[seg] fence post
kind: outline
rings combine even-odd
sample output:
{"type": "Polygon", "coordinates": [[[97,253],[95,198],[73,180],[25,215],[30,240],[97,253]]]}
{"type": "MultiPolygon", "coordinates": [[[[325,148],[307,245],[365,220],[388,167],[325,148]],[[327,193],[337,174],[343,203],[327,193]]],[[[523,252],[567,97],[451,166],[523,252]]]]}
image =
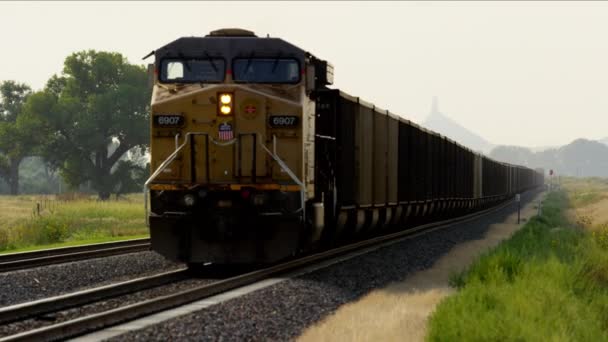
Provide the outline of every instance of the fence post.
{"type": "Polygon", "coordinates": [[[518,207],[518,215],[517,224],[520,224],[520,215],[521,203],[521,199],[520,194],[516,194],[516,198],[515,199],[517,203],[518,207]]]}

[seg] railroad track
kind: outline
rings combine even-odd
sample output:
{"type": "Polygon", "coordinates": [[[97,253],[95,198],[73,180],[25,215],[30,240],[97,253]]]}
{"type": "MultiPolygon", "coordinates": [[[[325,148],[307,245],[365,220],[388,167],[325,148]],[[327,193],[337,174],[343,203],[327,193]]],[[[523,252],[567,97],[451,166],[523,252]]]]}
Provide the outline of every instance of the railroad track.
{"type": "Polygon", "coordinates": [[[34,267],[87,259],[149,250],[150,246],[150,241],[147,237],[143,239],[134,239],[130,240],[86,245],[39,250],[30,252],[24,252],[5,254],[0,255],[0,272],[4,272],[34,267]]]}
{"type": "MultiPolygon", "coordinates": [[[[273,277],[304,269],[313,265],[333,259],[339,259],[343,260],[352,256],[360,255],[407,239],[411,239],[430,232],[447,228],[456,223],[466,222],[499,210],[513,203],[509,201],[498,206],[465,216],[419,226],[408,230],[359,242],[289,261],[270,267],[250,272],[166,295],[90,315],[1,338],[0,342],[13,341],[26,341],[59,340],[77,336],[93,331],[101,330],[108,327],[181,306],[273,277]]],[[[11,314],[5,311],[0,311],[0,324],[3,319],[7,319],[11,314]]],[[[28,307],[29,303],[19,304],[28,307]]]]}
{"type": "Polygon", "coordinates": [[[68,309],[73,307],[85,305],[96,301],[128,294],[188,278],[188,272],[184,269],[180,269],[159,274],[89,289],[58,296],[42,299],[31,302],[23,303],[0,308],[0,325],[14,322],[68,309]]]}

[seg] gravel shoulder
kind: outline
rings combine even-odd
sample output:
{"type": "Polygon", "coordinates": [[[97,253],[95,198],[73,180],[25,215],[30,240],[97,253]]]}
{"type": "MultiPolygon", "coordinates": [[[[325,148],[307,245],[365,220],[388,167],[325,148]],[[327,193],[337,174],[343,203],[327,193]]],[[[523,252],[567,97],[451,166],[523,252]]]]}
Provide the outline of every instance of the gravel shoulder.
{"type": "MultiPolygon", "coordinates": [[[[510,205],[482,218],[454,225],[444,230],[432,232],[331,266],[293,279],[289,279],[275,285],[211,307],[194,313],[171,319],[159,324],[114,337],[111,341],[222,340],[293,340],[302,334],[307,328],[328,318],[345,304],[355,302],[377,289],[402,281],[422,270],[433,268],[440,258],[456,246],[467,241],[482,239],[494,223],[507,221],[516,210],[516,205],[510,205]]],[[[527,202],[533,197],[528,193],[522,199],[527,202]]],[[[344,337],[339,339],[357,339],[357,336],[344,337]]]]}
{"type": "Polygon", "coordinates": [[[161,256],[153,252],[140,252],[127,254],[40,267],[4,273],[0,273],[0,306],[6,306],[76,291],[158,273],[183,267],[183,265],[167,261],[161,256]]]}

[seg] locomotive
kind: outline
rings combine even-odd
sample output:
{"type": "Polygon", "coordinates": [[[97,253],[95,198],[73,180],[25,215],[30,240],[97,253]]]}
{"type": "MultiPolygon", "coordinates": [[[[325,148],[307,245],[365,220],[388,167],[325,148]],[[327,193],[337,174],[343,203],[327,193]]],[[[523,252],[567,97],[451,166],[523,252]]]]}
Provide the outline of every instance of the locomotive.
{"type": "Polygon", "coordinates": [[[204,263],[225,264],[267,264],[301,254],[404,229],[428,222],[462,215],[489,207],[543,183],[543,172],[492,160],[449,139],[359,98],[329,87],[333,82],[333,65],[282,39],[256,36],[253,32],[241,29],[220,29],[201,37],[182,37],[154,51],[155,63],[149,68],[153,84],[151,104],[151,175],[146,184],[146,213],[151,236],[151,248],[169,259],[186,263],[193,267],[204,263]]]}

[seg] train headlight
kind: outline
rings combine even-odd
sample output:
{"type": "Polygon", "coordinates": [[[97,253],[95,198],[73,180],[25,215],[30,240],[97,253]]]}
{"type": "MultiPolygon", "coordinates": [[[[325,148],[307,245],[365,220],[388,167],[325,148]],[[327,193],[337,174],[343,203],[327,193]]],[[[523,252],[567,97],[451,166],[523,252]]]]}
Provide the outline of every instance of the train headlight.
{"type": "Polygon", "coordinates": [[[221,114],[225,115],[229,115],[231,113],[232,109],[230,106],[224,105],[220,107],[220,110],[221,114]]]}
{"type": "Polygon", "coordinates": [[[217,96],[218,100],[217,105],[218,115],[228,116],[233,114],[233,94],[231,93],[218,93],[217,96]]]}
{"type": "Polygon", "coordinates": [[[221,94],[220,96],[220,100],[221,104],[226,105],[231,104],[232,102],[232,95],[230,94],[221,94]]]}
{"type": "Polygon", "coordinates": [[[190,207],[194,205],[196,201],[195,196],[191,194],[188,194],[183,197],[183,201],[185,205],[190,207]]]}

